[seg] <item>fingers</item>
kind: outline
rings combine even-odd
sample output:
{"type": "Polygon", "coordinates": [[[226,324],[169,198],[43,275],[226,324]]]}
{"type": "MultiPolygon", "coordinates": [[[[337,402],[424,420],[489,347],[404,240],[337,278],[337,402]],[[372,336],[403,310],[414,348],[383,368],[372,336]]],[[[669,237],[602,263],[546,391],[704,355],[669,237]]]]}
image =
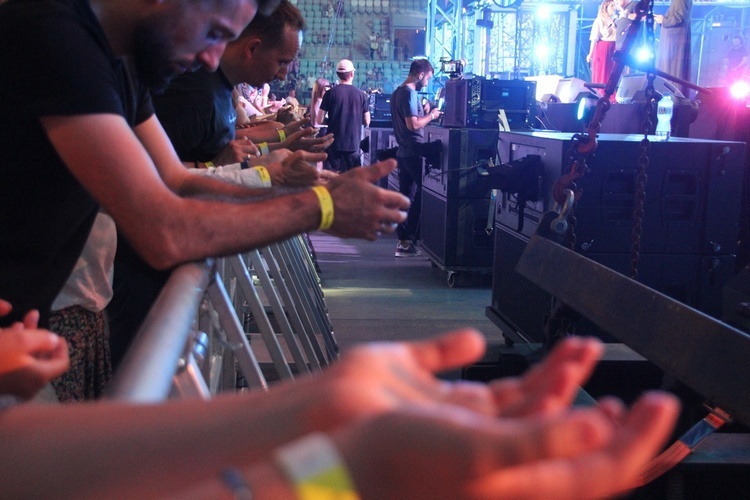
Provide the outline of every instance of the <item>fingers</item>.
{"type": "Polygon", "coordinates": [[[578,337],[571,337],[559,343],[544,361],[532,368],[520,379],[508,378],[490,384],[501,416],[518,416],[534,414],[548,414],[567,409],[576,395],[580,387],[589,377],[601,355],[603,347],[598,340],[578,337]]]}
{"type": "Polygon", "coordinates": [[[37,329],[40,316],[39,311],[34,309],[29,311],[24,317],[23,324],[26,329],[37,329]]]}
{"type": "MultiPolygon", "coordinates": [[[[3,332],[0,340],[0,373],[14,370],[32,363],[37,359],[49,358],[54,357],[56,352],[61,349],[61,343],[64,344],[64,340],[57,335],[46,330],[30,330],[12,329],[3,332]]],[[[67,347],[65,347],[65,355],[67,358],[67,347]]]]}
{"type": "Polygon", "coordinates": [[[319,171],[321,180],[329,180],[333,179],[339,175],[338,173],[330,170],[324,170],[326,169],[319,171]]]}
{"type": "Polygon", "coordinates": [[[309,123],[309,119],[305,118],[298,120],[286,125],[284,128],[287,135],[295,132],[299,130],[304,126],[309,123]]]}
{"type": "Polygon", "coordinates": [[[427,371],[433,373],[448,369],[460,367],[477,360],[483,355],[486,345],[484,337],[480,332],[472,329],[463,329],[447,333],[432,339],[406,344],[409,351],[418,366],[427,371]]]}
{"type": "Polygon", "coordinates": [[[330,147],[334,140],[333,134],[328,134],[321,137],[307,137],[302,139],[302,146],[308,151],[313,152],[317,152],[324,151],[330,147]]]}
{"type": "Polygon", "coordinates": [[[35,355],[46,355],[59,349],[61,344],[65,344],[64,340],[56,334],[46,330],[39,330],[33,329],[24,331],[19,333],[19,342],[24,352],[35,355]]]}
{"type": "Polygon", "coordinates": [[[68,370],[70,364],[68,347],[64,339],[60,338],[57,348],[52,351],[48,357],[36,361],[33,366],[39,373],[49,381],[61,375],[68,370]]]}
{"type": "Polygon", "coordinates": [[[591,431],[602,432],[603,444],[597,445],[583,434],[577,439],[574,432],[562,432],[556,418],[545,431],[526,434],[524,439],[534,447],[527,449],[533,454],[525,456],[524,464],[511,470],[501,471],[487,477],[478,489],[490,498],[495,498],[498,491],[510,498],[545,498],[568,499],[603,498],[619,494],[640,485],[642,471],[662,447],[672,430],[679,411],[679,404],[675,397],[662,393],[650,393],[641,398],[627,415],[625,426],[619,427],[607,422],[605,414],[588,410],[576,417],[589,421],[591,431]],[[552,438],[548,446],[536,440],[536,436],[542,436],[542,440],[552,438]],[[581,446],[581,442],[589,440],[588,446],[581,446]],[[565,450],[575,450],[569,453],[565,450]]]}
{"type": "Polygon", "coordinates": [[[328,185],[328,189],[333,199],[336,214],[332,228],[327,232],[342,237],[354,237],[374,240],[382,234],[394,232],[397,224],[404,221],[410,202],[406,197],[397,192],[383,189],[376,186],[368,180],[368,174],[364,171],[369,167],[353,169],[331,179],[328,185]]]}
{"type": "Polygon", "coordinates": [[[679,415],[680,405],[677,398],[666,393],[654,391],[647,393],[638,400],[626,416],[624,424],[616,436],[612,444],[613,451],[621,464],[624,472],[640,473],[651,458],[661,449],[671,433],[679,415]]]}
{"type": "Polygon", "coordinates": [[[352,170],[349,172],[356,172],[361,174],[359,175],[364,175],[368,181],[374,183],[387,175],[396,168],[397,164],[395,160],[390,159],[382,162],[378,162],[362,168],[352,170]]]}
{"type": "Polygon", "coordinates": [[[10,303],[2,299],[0,299],[0,316],[4,316],[10,313],[12,309],[12,307],[10,303]]]}
{"type": "Polygon", "coordinates": [[[313,152],[301,150],[303,151],[300,151],[301,155],[301,159],[307,162],[312,163],[322,162],[327,158],[327,154],[324,152],[313,152]]]}
{"type": "Polygon", "coordinates": [[[248,154],[254,156],[259,156],[259,150],[257,146],[247,137],[245,137],[245,141],[243,141],[242,147],[243,153],[248,154]]]}

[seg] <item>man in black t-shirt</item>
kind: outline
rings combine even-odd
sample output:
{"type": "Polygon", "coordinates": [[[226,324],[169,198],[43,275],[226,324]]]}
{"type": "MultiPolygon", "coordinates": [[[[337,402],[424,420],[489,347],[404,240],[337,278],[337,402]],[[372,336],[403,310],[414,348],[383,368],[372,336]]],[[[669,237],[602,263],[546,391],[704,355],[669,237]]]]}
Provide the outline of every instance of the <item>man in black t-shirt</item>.
{"type": "MultiPolygon", "coordinates": [[[[283,129],[285,141],[281,141],[278,131],[272,127],[254,127],[236,130],[236,114],[232,99],[232,91],[235,86],[245,83],[257,88],[276,80],[284,81],[290,63],[297,57],[302,41],[302,32],[307,27],[300,11],[287,0],[283,0],[275,11],[269,16],[258,15],[243,31],[237,39],[229,42],[215,72],[202,69],[182,75],[174,79],[164,93],[154,95],[154,105],[157,117],[167,133],[180,159],[192,168],[196,164],[202,168],[207,163],[217,166],[238,163],[257,152],[256,146],[245,140],[247,136],[255,144],[267,142],[270,150],[283,148],[322,152],[330,143],[332,138],[297,137],[300,124],[291,124],[283,129]]],[[[309,129],[307,135],[315,133],[309,129]]]]}
{"type": "MultiPolygon", "coordinates": [[[[322,218],[319,196],[309,189],[258,200],[259,191],[189,173],[179,161],[153,112],[146,88],[161,87],[175,74],[200,65],[215,71],[226,43],[237,36],[252,19],[260,6],[273,0],[187,0],[183,2],[140,3],[136,10],[127,2],[97,2],[94,10],[87,0],[12,0],[0,5],[0,45],[15,49],[0,51],[0,187],[3,208],[0,212],[0,296],[13,304],[14,310],[0,321],[0,327],[21,320],[29,309],[40,309],[42,326],[46,326],[51,306],[78,259],[101,203],[139,254],[153,267],[167,269],[184,262],[256,248],[318,227],[322,218]],[[46,90],[51,80],[58,90],[52,95],[46,90]],[[132,61],[134,72],[125,67],[124,59],[132,61]],[[251,219],[253,231],[246,230],[251,219]]],[[[372,178],[388,174],[390,165],[374,165],[360,175],[340,176],[326,186],[337,210],[331,230],[342,235],[372,239],[390,230],[382,221],[402,221],[407,199],[373,186],[372,178]]]]}
{"type": "Polygon", "coordinates": [[[365,93],[352,84],[355,70],[352,61],[343,58],[337,65],[336,69],[339,83],[324,94],[320,107],[318,119],[320,123],[328,113],[328,132],[333,134],[335,140],[328,150],[329,160],[334,170],[342,173],[353,168],[361,165],[360,156],[360,144],[362,137],[362,125],[369,126],[370,120],[368,101],[365,93]]]}

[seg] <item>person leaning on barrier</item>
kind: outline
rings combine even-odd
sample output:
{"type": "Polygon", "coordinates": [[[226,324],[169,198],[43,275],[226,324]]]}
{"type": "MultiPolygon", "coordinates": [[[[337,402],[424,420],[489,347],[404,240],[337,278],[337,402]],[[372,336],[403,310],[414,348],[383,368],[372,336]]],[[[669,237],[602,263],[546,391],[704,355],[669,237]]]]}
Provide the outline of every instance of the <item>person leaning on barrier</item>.
{"type": "MultiPolygon", "coordinates": [[[[299,120],[282,127],[277,123],[273,128],[257,126],[236,130],[236,116],[232,99],[233,87],[245,83],[258,89],[272,81],[286,79],[288,65],[298,54],[306,24],[299,10],[287,0],[282,0],[277,8],[269,15],[258,14],[235,40],[229,41],[215,72],[203,68],[175,77],[164,92],[153,95],[155,113],[170,139],[180,159],[189,167],[219,166],[253,160],[257,153],[277,150],[281,148],[321,153],[331,144],[333,137],[310,137],[317,132],[309,128],[301,128],[307,121],[299,120]]],[[[309,161],[320,161],[299,155],[309,161]]]]}
{"type": "Polygon", "coordinates": [[[248,168],[249,172],[240,172],[242,166],[264,166],[268,172],[268,179],[262,179],[261,186],[276,186],[299,187],[313,185],[321,177],[312,164],[325,159],[324,152],[333,140],[332,135],[315,137],[316,132],[304,127],[308,120],[296,120],[286,126],[273,128],[255,127],[237,131],[236,140],[231,113],[231,87],[246,83],[258,88],[274,80],[285,80],[287,73],[288,65],[298,54],[305,26],[301,12],[287,0],[282,0],[271,15],[258,14],[237,39],[228,43],[215,73],[200,70],[180,76],[172,81],[166,93],[154,97],[156,114],[180,157],[189,166],[208,167],[190,171],[223,177],[254,187],[258,185],[256,180],[247,180],[256,170],[248,168]],[[258,145],[264,143],[270,152],[260,156],[258,145]],[[213,158],[211,167],[196,158],[213,158]]]}
{"type": "MultiPolygon", "coordinates": [[[[187,400],[148,405],[105,401],[72,405],[15,404],[0,410],[0,479],[4,495],[13,498],[73,497],[186,498],[249,498],[278,500],[320,498],[476,498],[541,498],[572,499],[608,497],[637,486],[644,466],[658,452],[674,425],[679,405],[674,397],[659,393],[646,394],[628,411],[614,399],[603,400],[595,407],[571,409],[570,404],[579,387],[591,373],[603,348],[597,340],[571,337],[559,343],[546,359],[520,378],[503,379],[487,384],[463,381],[450,382],[436,378],[435,373],[474,362],[483,354],[484,340],[479,331],[461,330],[431,339],[408,343],[373,343],[354,348],[326,371],[274,385],[270,391],[218,396],[212,400],[187,400]],[[312,490],[325,496],[306,496],[312,490]]],[[[24,341],[16,357],[0,357],[0,388],[6,393],[22,383],[18,378],[7,384],[5,366],[18,365],[17,358],[34,365],[33,347],[24,341]]],[[[0,330],[0,345],[5,347],[19,335],[50,336],[15,325],[15,332],[0,330]]],[[[42,352],[63,350],[60,344],[43,348],[42,352]]],[[[7,312],[7,304],[0,303],[0,312],[7,312]]]]}
{"type": "MultiPolygon", "coordinates": [[[[258,14],[236,39],[228,43],[215,72],[204,68],[178,76],[171,81],[165,92],[153,96],[156,116],[164,128],[179,157],[187,167],[199,164],[205,168],[190,169],[191,173],[214,176],[251,187],[310,187],[322,178],[314,163],[326,159],[324,151],[334,137],[308,138],[313,129],[300,129],[302,121],[280,130],[254,127],[239,131],[236,140],[232,96],[234,87],[244,82],[258,88],[276,79],[285,80],[288,65],[299,52],[305,22],[299,10],[287,0],[281,0],[279,6],[269,15],[258,14]],[[297,151],[293,153],[265,142],[272,139],[279,145],[308,148],[319,152],[297,151]],[[258,145],[266,151],[259,157],[254,156],[258,150],[252,140],[266,138],[258,145]]],[[[134,250],[126,238],[119,238],[114,274],[114,295],[108,307],[112,364],[116,370],[169,275],[169,271],[158,271],[147,264],[134,250]]]]}
{"type": "MultiPolygon", "coordinates": [[[[395,167],[385,162],[332,179],[326,186],[258,200],[259,191],[188,173],[180,162],[152,110],[148,89],[162,85],[175,73],[200,65],[215,70],[227,41],[237,36],[253,17],[258,6],[254,0],[193,0],[163,2],[104,0],[10,0],[0,6],[0,43],[15,49],[0,52],[0,67],[14,70],[0,72],[0,177],[0,196],[6,208],[0,214],[0,295],[10,300],[18,311],[39,309],[42,326],[46,327],[51,303],[70,274],[101,204],[136,250],[150,265],[164,270],[186,261],[240,252],[320,228],[340,236],[373,239],[402,220],[409,201],[372,184],[395,167]],[[54,80],[62,90],[52,98],[40,90],[42,82],[54,80]],[[131,59],[137,71],[132,74],[122,60],[131,59]],[[19,154],[23,154],[23,166],[19,167],[19,154]]],[[[11,313],[2,324],[18,321],[17,313],[11,313]]]]}

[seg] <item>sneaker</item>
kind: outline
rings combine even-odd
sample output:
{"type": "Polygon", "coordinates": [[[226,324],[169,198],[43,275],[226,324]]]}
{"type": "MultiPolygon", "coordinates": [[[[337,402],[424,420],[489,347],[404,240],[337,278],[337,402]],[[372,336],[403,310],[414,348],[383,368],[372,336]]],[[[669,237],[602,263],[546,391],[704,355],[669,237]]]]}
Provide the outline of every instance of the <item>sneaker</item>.
{"type": "Polygon", "coordinates": [[[412,244],[410,244],[404,247],[399,243],[396,248],[395,257],[415,257],[421,255],[421,251],[412,244]]]}

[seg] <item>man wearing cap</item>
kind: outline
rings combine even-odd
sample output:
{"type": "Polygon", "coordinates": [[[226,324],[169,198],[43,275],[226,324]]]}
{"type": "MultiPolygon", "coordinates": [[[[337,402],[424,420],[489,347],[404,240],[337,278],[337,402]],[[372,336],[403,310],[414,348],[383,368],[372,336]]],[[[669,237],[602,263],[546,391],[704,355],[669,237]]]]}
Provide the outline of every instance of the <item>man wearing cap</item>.
{"type": "Polygon", "coordinates": [[[333,169],[341,173],[361,165],[359,153],[362,136],[362,125],[368,126],[370,122],[370,116],[367,97],[365,93],[352,84],[355,70],[352,62],[346,58],[338,62],[336,69],[340,83],[324,94],[318,113],[318,121],[321,123],[327,111],[328,117],[328,132],[333,134],[334,140],[328,151],[329,160],[333,169]]]}

